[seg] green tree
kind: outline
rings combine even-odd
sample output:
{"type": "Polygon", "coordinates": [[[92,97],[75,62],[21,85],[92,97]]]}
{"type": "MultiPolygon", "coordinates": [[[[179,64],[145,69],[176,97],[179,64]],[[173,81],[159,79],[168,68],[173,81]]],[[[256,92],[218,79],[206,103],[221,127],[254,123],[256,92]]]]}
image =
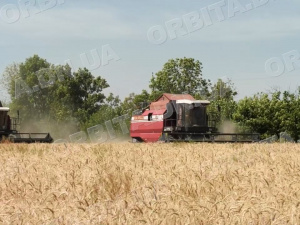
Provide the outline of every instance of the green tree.
{"type": "Polygon", "coordinates": [[[128,97],[125,98],[121,105],[122,106],[122,110],[127,113],[131,113],[135,110],[143,109],[149,105],[153,99],[152,100],[152,95],[147,92],[146,90],[142,90],[142,93],[140,94],[130,93],[128,97]]]}
{"type": "Polygon", "coordinates": [[[6,67],[4,73],[2,74],[1,83],[2,89],[8,91],[6,92],[10,94],[13,92],[14,88],[13,82],[12,81],[14,80],[19,76],[20,72],[20,66],[18,63],[14,63],[6,67]]]}
{"type": "Polygon", "coordinates": [[[300,96],[300,88],[298,88],[298,93],[296,94],[290,93],[286,91],[283,94],[283,99],[282,106],[283,104],[282,111],[282,117],[283,125],[285,129],[291,136],[294,140],[295,142],[299,140],[300,138],[300,96]]]}
{"type": "Polygon", "coordinates": [[[63,102],[65,103],[63,107],[67,107],[72,117],[74,117],[82,124],[88,121],[89,116],[93,114],[99,110],[101,106],[105,99],[105,95],[101,92],[109,86],[105,79],[98,77],[94,77],[88,69],[84,68],[85,69],[80,69],[76,72],[73,73],[73,76],[66,76],[64,80],[59,82],[58,85],[62,88],[58,88],[55,92],[55,97],[57,102],[62,97],[64,98],[63,102]]]}
{"type": "Polygon", "coordinates": [[[9,78],[8,82],[11,82],[8,89],[11,97],[12,102],[10,106],[13,111],[20,110],[25,121],[35,121],[41,119],[47,115],[50,110],[50,106],[49,102],[50,98],[49,89],[47,88],[42,88],[38,79],[37,72],[42,70],[50,68],[50,64],[45,60],[36,55],[27,59],[26,59],[24,63],[19,64],[19,69],[15,68],[16,64],[14,66],[14,72],[9,78]]]}
{"type": "Polygon", "coordinates": [[[172,93],[177,94],[186,93],[190,94],[194,96],[200,92],[208,92],[208,83],[210,82],[202,78],[202,63],[199,61],[192,58],[179,58],[175,59],[171,59],[166,63],[164,65],[162,70],[158,72],[151,78],[149,86],[154,94],[158,96],[162,93],[172,93]]]}
{"type": "Polygon", "coordinates": [[[270,95],[264,93],[258,94],[253,97],[247,98],[247,97],[239,101],[237,107],[236,111],[233,116],[234,120],[240,124],[247,127],[252,131],[255,131],[261,134],[263,138],[271,136],[275,134],[278,138],[281,132],[285,131],[284,120],[284,116],[286,113],[283,106],[283,101],[280,99],[281,93],[277,91],[270,95]]]}
{"type": "Polygon", "coordinates": [[[8,67],[6,77],[9,77],[9,91],[12,101],[10,105],[12,111],[20,110],[23,121],[33,127],[33,123],[39,123],[43,120],[48,122],[50,125],[58,123],[61,124],[70,121],[78,127],[84,125],[88,120],[90,116],[98,111],[104,103],[105,97],[102,91],[109,86],[105,79],[98,77],[94,77],[86,68],[80,69],[72,74],[71,69],[68,65],[54,66],[38,56],[36,55],[27,59],[22,63],[15,67],[8,67]]]}
{"type": "Polygon", "coordinates": [[[208,109],[214,120],[219,124],[225,121],[234,119],[232,117],[235,111],[237,106],[236,102],[234,98],[237,94],[236,88],[235,87],[231,80],[224,81],[220,79],[218,79],[218,81],[211,87],[211,91],[207,97],[211,102],[211,103],[208,109]]]}
{"type": "Polygon", "coordinates": [[[237,94],[236,88],[235,87],[232,81],[229,79],[226,81],[221,80],[223,79],[218,79],[218,80],[212,87],[209,96],[212,100],[223,100],[221,99],[228,100],[233,100],[233,99],[237,94]]]}
{"type": "Polygon", "coordinates": [[[251,132],[257,132],[261,134],[265,137],[266,132],[267,133],[269,126],[267,123],[266,119],[264,118],[265,112],[263,111],[265,111],[264,107],[262,107],[261,103],[265,102],[265,103],[269,104],[268,96],[264,94],[260,94],[262,95],[256,95],[253,97],[246,97],[238,102],[236,111],[233,116],[234,120],[240,125],[249,128],[251,132]]]}
{"type": "Polygon", "coordinates": [[[142,90],[142,93],[140,94],[135,95],[133,101],[133,102],[136,106],[137,108],[141,107],[145,107],[150,104],[151,100],[151,96],[152,97],[146,90],[142,90]]]}
{"type": "MultiPolygon", "coordinates": [[[[99,109],[89,117],[88,121],[85,123],[83,128],[86,129],[93,126],[99,125],[105,125],[105,122],[113,120],[113,119],[123,115],[126,113],[122,110],[121,103],[121,101],[119,97],[120,96],[114,96],[111,92],[99,109]]],[[[120,128],[117,123],[113,124],[115,130],[120,130],[120,128]]]]}

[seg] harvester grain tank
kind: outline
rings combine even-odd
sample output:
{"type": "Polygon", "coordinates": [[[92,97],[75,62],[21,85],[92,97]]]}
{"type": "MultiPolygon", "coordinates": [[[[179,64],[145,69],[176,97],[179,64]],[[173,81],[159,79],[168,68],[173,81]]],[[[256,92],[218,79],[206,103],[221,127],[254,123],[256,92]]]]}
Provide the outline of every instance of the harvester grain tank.
{"type": "Polygon", "coordinates": [[[163,141],[167,142],[176,141],[187,141],[210,142],[255,142],[259,141],[259,134],[237,133],[221,133],[217,131],[216,124],[215,122],[207,112],[207,106],[211,103],[206,100],[195,100],[191,95],[185,94],[170,94],[166,93],[161,95],[158,99],[150,104],[147,108],[142,110],[139,114],[133,115],[131,121],[130,132],[133,142],[152,142],[163,141]]]}
{"type": "Polygon", "coordinates": [[[9,111],[9,107],[3,107],[1,101],[0,104],[0,141],[4,139],[6,139],[12,142],[17,143],[50,143],[54,141],[49,133],[19,133],[16,129],[19,124],[20,120],[19,115],[18,118],[12,118],[8,115],[9,111]]]}

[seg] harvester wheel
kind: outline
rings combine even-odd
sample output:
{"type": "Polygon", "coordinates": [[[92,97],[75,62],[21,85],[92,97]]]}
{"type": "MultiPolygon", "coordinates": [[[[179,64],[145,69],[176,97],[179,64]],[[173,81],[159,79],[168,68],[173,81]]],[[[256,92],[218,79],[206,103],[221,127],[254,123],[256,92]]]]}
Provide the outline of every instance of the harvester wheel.
{"type": "Polygon", "coordinates": [[[132,143],[139,143],[143,142],[141,139],[137,138],[132,138],[132,143]]]}

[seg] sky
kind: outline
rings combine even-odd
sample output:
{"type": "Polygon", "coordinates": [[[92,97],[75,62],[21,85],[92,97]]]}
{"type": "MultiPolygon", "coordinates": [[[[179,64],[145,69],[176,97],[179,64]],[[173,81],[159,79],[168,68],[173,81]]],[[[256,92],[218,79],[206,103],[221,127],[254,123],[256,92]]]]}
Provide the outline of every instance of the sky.
{"type": "MultiPolygon", "coordinates": [[[[129,1],[75,0],[26,0],[14,1],[0,0],[0,72],[1,76],[6,67],[14,62],[19,63],[36,54],[54,64],[70,63],[74,71],[81,67],[86,67],[91,70],[94,76],[101,76],[107,80],[110,86],[104,93],[111,92],[123,98],[133,92],[138,93],[144,89],[149,90],[148,86],[152,74],[158,72],[169,59],[186,57],[198,59],[203,65],[203,78],[216,82],[219,78],[225,80],[230,78],[235,85],[238,92],[237,99],[252,95],[258,92],[268,92],[275,89],[283,91],[287,90],[294,91],[300,84],[300,0],[189,0],[143,1],[133,0],[129,1]]],[[[9,96],[1,89],[1,99],[7,100],[9,96]]]]}

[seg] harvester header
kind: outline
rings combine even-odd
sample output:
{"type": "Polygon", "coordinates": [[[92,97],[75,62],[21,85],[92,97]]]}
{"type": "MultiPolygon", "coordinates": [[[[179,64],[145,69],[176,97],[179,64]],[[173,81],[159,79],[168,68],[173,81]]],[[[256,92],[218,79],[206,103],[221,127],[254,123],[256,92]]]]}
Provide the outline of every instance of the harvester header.
{"type": "Polygon", "coordinates": [[[14,118],[9,116],[8,114],[10,110],[8,107],[3,107],[3,106],[0,100],[0,141],[4,139],[6,139],[12,142],[17,143],[37,143],[35,142],[44,143],[50,143],[54,141],[49,133],[19,133],[16,129],[20,122],[20,118],[14,118]]]}

